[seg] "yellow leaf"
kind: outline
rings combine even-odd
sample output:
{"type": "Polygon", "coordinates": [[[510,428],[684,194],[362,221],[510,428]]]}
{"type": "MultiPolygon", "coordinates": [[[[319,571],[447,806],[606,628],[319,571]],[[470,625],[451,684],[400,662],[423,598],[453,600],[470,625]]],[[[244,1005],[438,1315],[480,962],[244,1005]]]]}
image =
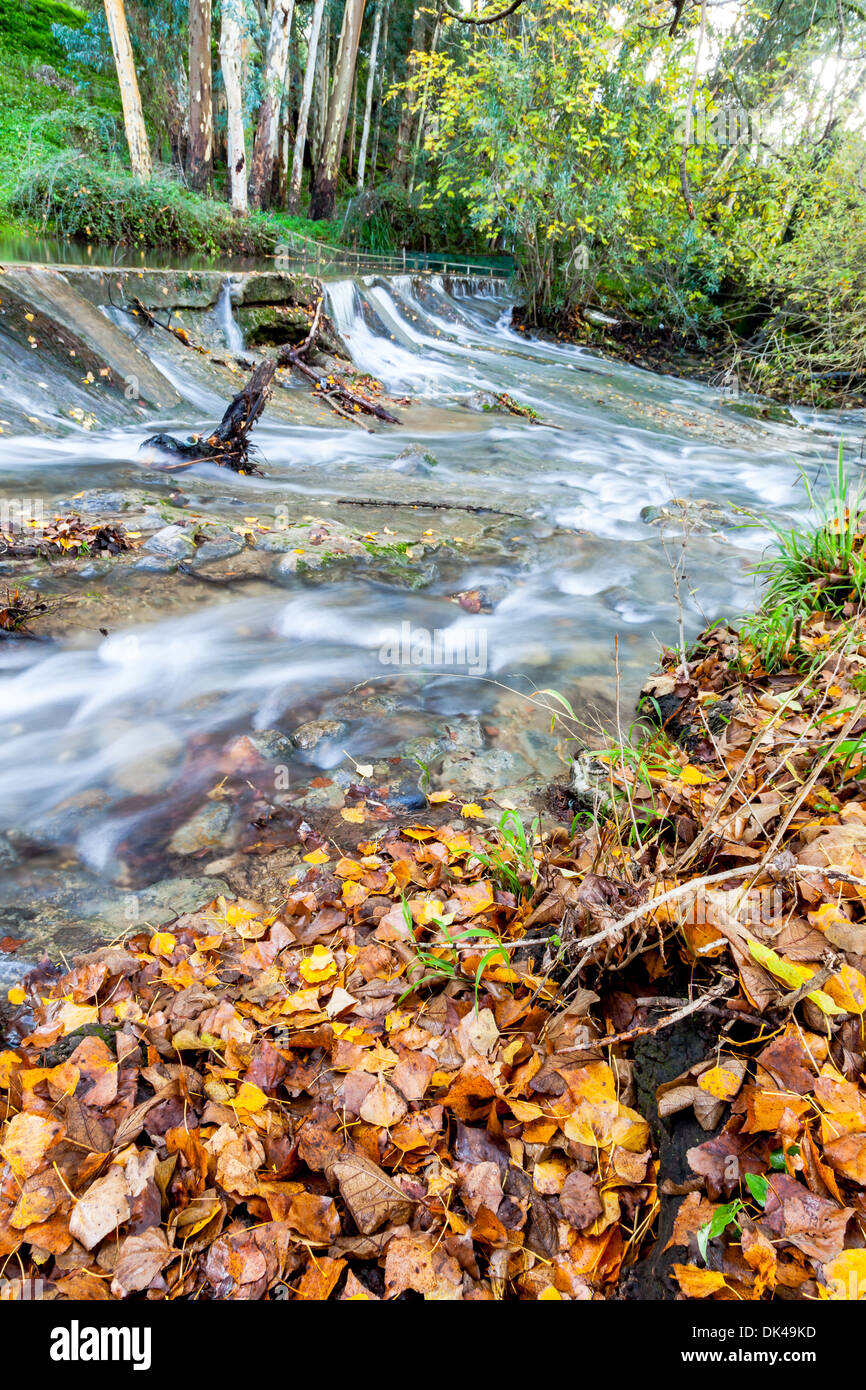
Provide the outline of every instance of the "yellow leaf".
{"type": "Polygon", "coordinates": [[[363,809],[359,807],[354,807],[350,808],[343,808],[340,813],[342,818],[348,822],[360,824],[365,822],[366,818],[363,809]]]}
{"type": "Polygon", "coordinates": [[[176,945],[176,937],[172,934],[168,932],[155,932],[151,938],[149,944],[149,949],[152,954],[166,957],[170,957],[174,950],[176,945]]]}
{"type": "Polygon", "coordinates": [[[461,806],[461,816],[465,818],[478,819],[484,818],[484,812],[480,806],[475,803],[468,803],[461,806]]]}
{"type": "Polygon", "coordinates": [[[321,945],[316,945],[313,949],[311,956],[303,959],[299,967],[299,972],[303,980],[308,984],[318,984],[330,978],[337,973],[337,966],[332,951],[321,945]]]}
{"type": "Polygon", "coordinates": [[[825,984],[826,993],[842,1008],[847,1012],[861,1014],[866,1010],[866,980],[861,972],[845,962],[838,973],[829,979],[825,984]]]}
{"type": "MultiPolygon", "coordinates": [[[[771,974],[793,990],[799,988],[815,974],[815,968],[785,960],[771,949],[751,938],[747,938],[750,952],[755,960],[771,974]]],[[[807,997],[823,1012],[828,1015],[840,1014],[848,1011],[839,1007],[827,993],[818,989],[808,993],[807,997]]]]}
{"type": "Polygon", "coordinates": [[[738,1092],[742,1084],[745,1069],[743,1065],[737,1069],[720,1064],[704,1072],[698,1079],[698,1087],[714,1098],[722,1100],[732,1099],[738,1092]]]}
{"type": "Polygon", "coordinates": [[[5,1050],[0,1053],[0,1088],[6,1089],[10,1087],[12,1078],[21,1065],[21,1058],[13,1050],[5,1050]]]}
{"type": "Polygon", "coordinates": [[[818,1284],[819,1298],[837,1301],[857,1301],[866,1299],[866,1249],[848,1249],[822,1267],[825,1284],[818,1284]]]}
{"type": "Polygon", "coordinates": [[[304,862],[316,865],[320,865],[329,862],[329,854],[323,849],[319,848],[303,856],[304,862]]]}
{"type": "Polygon", "coordinates": [[[240,1087],[235,1098],[235,1103],[240,1108],[252,1112],[260,1111],[267,1103],[268,1099],[264,1092],[256,1085],[245,1081],[240,1087]]]}
{"type": "Polygon", "coordinates": [[[441,790],[428,793],[427,798],[428,802],[435,804],[440,804],[448,802],[451,799],[452,793],[446,790],[441,790]]]}
{"type": "Polygon", "coordinates": [[[562,1296],[552,1285],[548,1285],[538,1297],[538,1301],[562,1301],[562,1296]]]}
{"type": "Polygon", "coordinates": [[[7,994],[7,998],[10,1003],[17,1006],[23,1004],[26,998],[26,993],[24,989],[19,986],[9,987],[7,994]]]}
{"type": "Polygon", "coordinates": [[[98,1022],[98,1008],[94,1006],[77,1005],[71,1002],[66,1002],[60,1011],[59,1018],[63,1027],[64,1036],[76,1031],[80,1027],[98,1022]]]}
{"type": "Polygon", "coordinates": [[[673,1272],[679,1283],[681,1291],[689,1298],[703,1298],[719,1290],[727,1287],[724,1273],[707,1269],[701,1269],[693,1265],[684,1265],[674,1263],[673,1272]]]}
{"type": "Polygon", "coordinates": [[[687,785],[694,786],[705,784],[712,783],[718,780],[715,775],[708,775],[702,772],[698,768],[688,763],[682,770],[680,774],[680,780],[687,785]]]}

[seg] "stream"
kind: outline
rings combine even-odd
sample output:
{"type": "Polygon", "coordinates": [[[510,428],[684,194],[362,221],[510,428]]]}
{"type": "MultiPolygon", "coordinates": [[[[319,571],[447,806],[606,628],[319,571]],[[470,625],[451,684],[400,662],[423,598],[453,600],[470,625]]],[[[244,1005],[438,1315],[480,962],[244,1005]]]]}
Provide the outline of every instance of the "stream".
{"type": "MultiPolygon", "coordinates": [[[[670,570],[683,542],[682,525],[659,526],[658,511],[675,499],[690,500],[684,601],[687,631],[744,612],[755,599],[750,569],[768,541],[767,524],[806,511],[800,472],[818,481],[845,437],[846,455],[857,459],[864,427],[862,415],[761,410],[759,403],[512,331],[506,282],[406,276],[327,281],[326,310],[357,368],[382,382],[404,424],[366,432],[320,409],[319,418],[292,413],[305,388],[283,390],[255,431],[261,476],[239,476],[205,463],[172,478],[138,454],[143,438],[159,430],[193,434],[221,415],[230,393],[206,362],[154,330],[148,336],[124,307],[102,311],[172,384],[181,404],[160,410],[140,404],[100,416],[90,384],[18,355],[0,327],[0,418],[13,403],[39,421],[32,431],[4,423],[0,437],[0,505],[35,498],[46,515],[135,511],[137,527],[155,537],[187,515],[218,527],[224,583],[180,573],[152,543],[122,574],[103,557],[64,576],[36,566],[14,583],[90,607],[94,618],[40,640],[0,640],[0,934],[26,941],[18,954],[0,957],[0,983],[45,948],[56,952],[192,906],[219,891],[258,886],[250,865],[264,858],[250,825],[280,807],[295,817],[275,841],[281,874],[307,851],[289,832],[302,819],[345,848],[386,821],[381,804],[425,817],[427,788],[460,788],[460,799],[481,801],[491,823],[511,805],[528,817],[540,789],[569,775],[569,741],[531,699],[539,688],[559,691],[593,730],[614,719],[618,684],[624,725],[660,647],[675,641],[678,612],[670,570]],[[350,534],[354,563],[322,565],[310,558],[320,532],[350,534]],[[369,789],[366,827],[339,819],[359,787],[369,789]],[[287,548],[273,538],[302,524],[313,539],[287,548]],[[536,421],[500,408],[501,392],[537,414],[536,421]],[[240,532],[266,523],[252,552],[240,532]]],[[[212,314],[214,342],[237,354],[244,343],[227,278],[212,314]]]]}

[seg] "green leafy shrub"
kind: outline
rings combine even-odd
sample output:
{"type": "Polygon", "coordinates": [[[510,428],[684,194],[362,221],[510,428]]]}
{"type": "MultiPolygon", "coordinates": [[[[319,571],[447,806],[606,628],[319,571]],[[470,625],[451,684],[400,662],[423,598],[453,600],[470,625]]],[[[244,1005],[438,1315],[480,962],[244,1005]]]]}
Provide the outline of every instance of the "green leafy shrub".
{"type": "Polygon", "coordinates": [[[226,204],[201,198],[170,179],[158,178],[140,184],[127,171],[98,169],[79,160],[62,160],[39,169],[19,185],[10,202],[12,212],[33,219],[63,238],[156,247],[181,251],[232,252],[263,256],[272,252],[278,238],[278,228],[261,214],[237,219],[226,204]]]}

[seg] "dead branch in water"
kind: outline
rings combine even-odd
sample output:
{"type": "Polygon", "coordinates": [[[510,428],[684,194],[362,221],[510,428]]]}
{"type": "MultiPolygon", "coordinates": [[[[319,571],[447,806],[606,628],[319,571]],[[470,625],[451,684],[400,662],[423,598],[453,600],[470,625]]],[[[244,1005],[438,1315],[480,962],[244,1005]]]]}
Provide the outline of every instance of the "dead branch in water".
{"type": "Polygon", "coordinates": [[[334,377],[323,377],[301,359],[314,342],[323,303],[321,298],[317,305],[309,334],[302,344],[294,348],[284,347],[277,357],[277,365],[295,368],[310,380],[335,411],[358,424],[362,423],[355,418],[358,413],[370,414],[387,423],[400,424],[400,420],[383,407],[365,396],[353,392],[334,377]]]}
{"type": "Polygon", "coordinates": [[[231,401],[219,425],[208,436],[184,442],[164,433],[153,435],[143,442],[142,448],[151,447],[177,458],[179,462],[167,466],[168,472],[188,467],[199,462],[210,461],[242,473],[255,472],[255,466],[250,463],[250,432],[262,413],[271,394],[276,367],[274,359],[267,358],[256,367],[245,386],[231,401]]]}
{"type": "MultiPolygon", "coordinates": [[[[370,398],[352,391],[335,377],[321,377],[303,358],[315,343],[324,301],[319,298],[307,336],[299,346],[282,348],[276,357],[263,359],[255,368],[247,384],[231,401],[220,423],[209,435],[182,441],[164,432],[151,436],[142,443],[142,448],[154,448],[178,461],[163,465],[166,471],[177,471],[201,462],[213,462],[241,473],[258,472],[250,458],[249,435],[270,397],[278,367],[294,368],[314,383],[314,387],[336,413],[367,430],[358,415],[371,415],[387,423],[401,423],[394,415],[370,398]]],[[[187,344],[189,340],[185,332],[158,323],[153,314],[136,300],[137,309],[151,326],[165,327],[187,344]]]]}

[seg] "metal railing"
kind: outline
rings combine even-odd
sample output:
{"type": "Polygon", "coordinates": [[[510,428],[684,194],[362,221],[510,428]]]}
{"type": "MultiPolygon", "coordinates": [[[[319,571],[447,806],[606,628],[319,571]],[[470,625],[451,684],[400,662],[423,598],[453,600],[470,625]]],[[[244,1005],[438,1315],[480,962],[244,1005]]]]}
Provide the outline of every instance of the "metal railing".
{"type": "Polygon", "coordinates": [[[317,273],[329,268],[352,270],[356,273],[370,273],[395,274],[408,273],[429,274],[440,273],[497,279],[507,279],[510,273],[507,269],[468,261],[459,261],[433,254],[407,251],[404,247],[400,254],[385,255],[326,244],[287,229],[274,252],[277,266],[289,267],[301,263],[314,267],[317,273]]]}

